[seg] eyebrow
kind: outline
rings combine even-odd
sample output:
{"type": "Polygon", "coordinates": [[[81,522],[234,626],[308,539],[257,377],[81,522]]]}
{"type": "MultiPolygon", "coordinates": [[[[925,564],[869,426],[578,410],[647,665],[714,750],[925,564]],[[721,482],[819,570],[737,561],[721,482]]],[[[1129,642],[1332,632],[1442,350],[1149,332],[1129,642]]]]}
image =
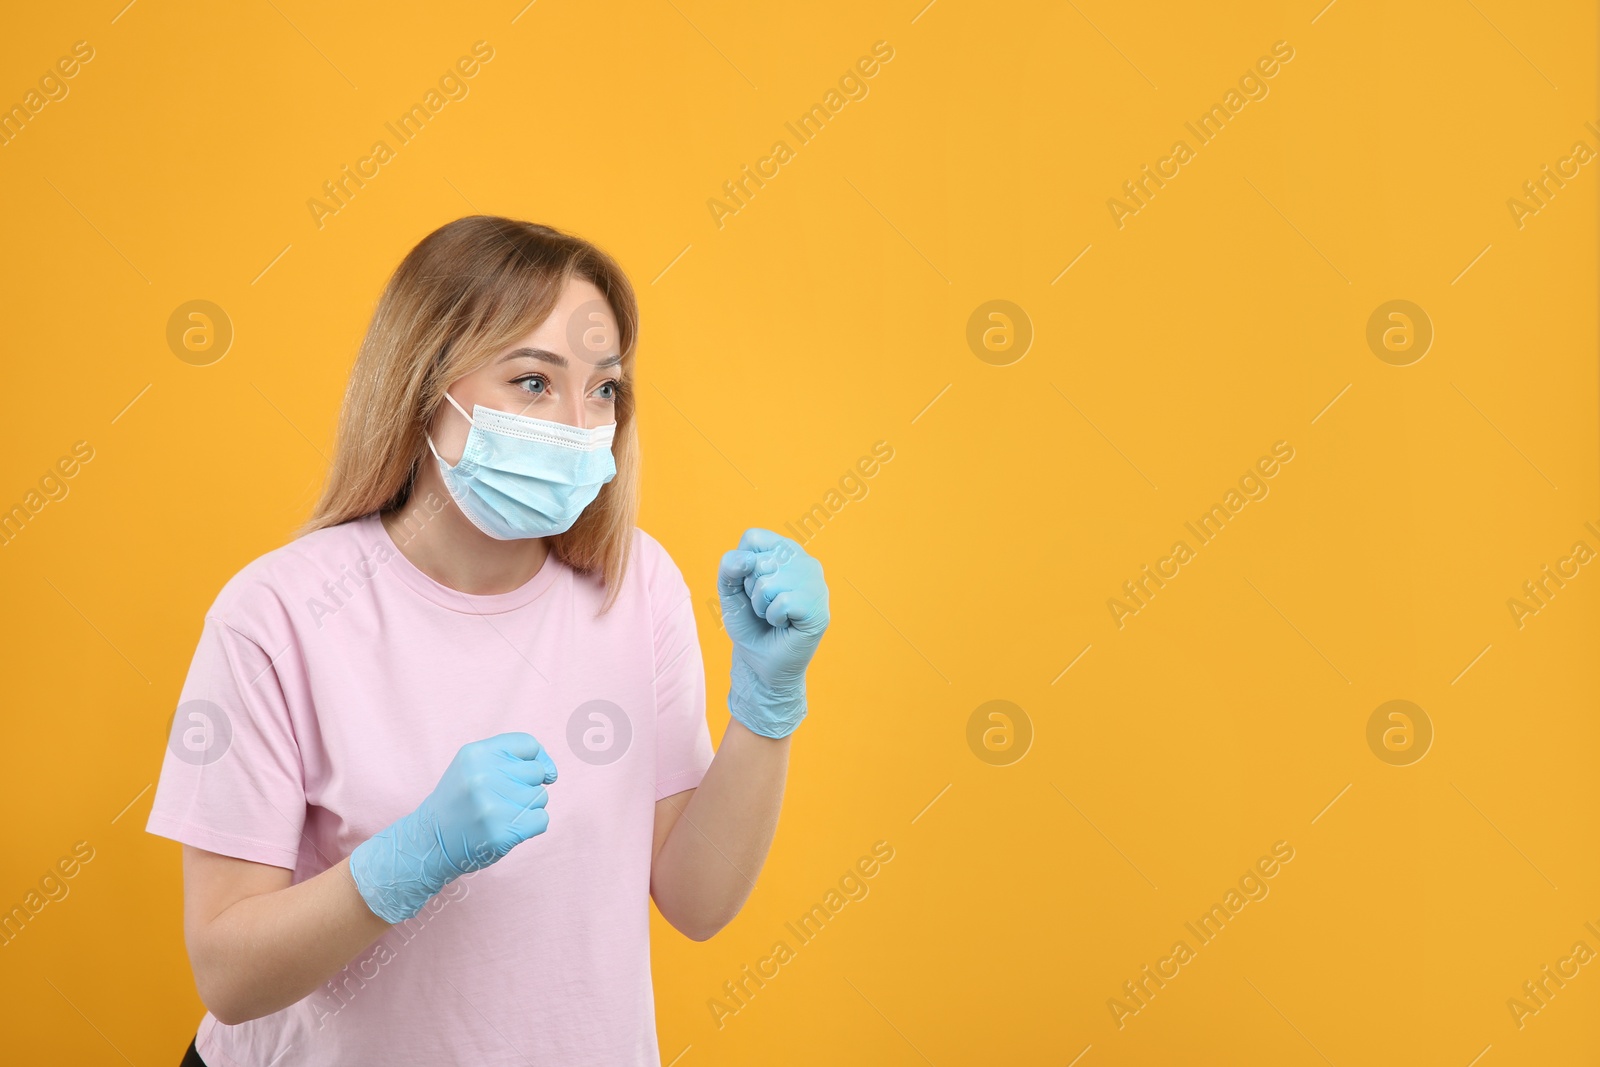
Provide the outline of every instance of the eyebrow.
{"type": "MultiPolygon", "coordinates": [[[[559,354],[542,349],[529,347],[521,347],[505,354],[496,362],[501,363],[517,358],[531,358],[547,362],[564,369],[568,367],[568,360],[559,354]]],[[[607,367],[621,364],[622,358],[619,353],[591,364],[596,368],[607,367]]]]}

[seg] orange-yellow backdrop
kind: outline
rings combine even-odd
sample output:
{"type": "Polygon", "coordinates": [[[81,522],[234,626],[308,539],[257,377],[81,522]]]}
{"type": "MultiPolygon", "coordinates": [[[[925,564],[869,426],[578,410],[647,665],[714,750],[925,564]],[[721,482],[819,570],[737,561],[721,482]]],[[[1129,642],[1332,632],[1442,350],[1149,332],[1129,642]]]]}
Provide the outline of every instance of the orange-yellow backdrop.
{"type": "Polygon", "coordinates": [[[0,950],[9,1060],[174,1064],[201,1014],[182,943],[179,846],[142,831],[175,702],[207,603],[241,565],[283,542],[319,487],[346,372],[385,275],[425,232],[463,213],[506,213],[576,230],[614,252],[640,289],[644,526],[668,547],[694,588],[718,738],[729,648],[709,601],[717,558],[751,524],[783,530],[817,504],[832,512],[806,547],[824,562],[834,605],[771,859],[744,913],[703,945],[652,921],[662,1061],[709,1064],[1572,1064],[1600,1046],[1600,967],[1572,959],[1576,943],[1600,952],[1595,641],[1600,631],[1596,336],[1596,10],[1587,3],[1252,3],[1221,5],[827,3],[776,8],[703,0],[459,5],[108,3],[9,12],[0,45],[0,106],[24,105],[0,144],[7,397],[0,505],[27,513],[4,545],[7,847],[0,859],[0,907],[20,906],[80,840],[94,855],[0,950]],[[895,858],[758,992],[737,1004],[724,991],[880,840],[895,858]],[[493,57],[403,146],[387,128],[481,40],[493,57]],[[1280,842],[1293,854],[1207,945],[1187,929],[1280,842]],[[169,343],[169,318],[193,299],[213,302],[234,334],[225,355],[169,343]],[[1208,544],[1187,529],[1278,444],[1291,452],[1208,544]],[[335,213],[308,205],[382,139],[394,154],[335,213]],[[804,143],[789,128],[876,48],[893,56],[836,95],[823,131],[804,143]],[[1194,955],[1142,1004],[1124,989],[1181,940],[1194,955]],[[853,498],[827,495],[880,440],[893,454],[853,498]],[[53,499],[28,496],[80,440],[93,452],[53,499]],[[761,164],[770,178],[740,204],[723,187],[761,164]],[[1540,1003],[1523,990],[1549,967],[1570,976],[1540,1003]],[[1190,128],[1216,104],[1228,122],[1207,140],[1190,128]]]}

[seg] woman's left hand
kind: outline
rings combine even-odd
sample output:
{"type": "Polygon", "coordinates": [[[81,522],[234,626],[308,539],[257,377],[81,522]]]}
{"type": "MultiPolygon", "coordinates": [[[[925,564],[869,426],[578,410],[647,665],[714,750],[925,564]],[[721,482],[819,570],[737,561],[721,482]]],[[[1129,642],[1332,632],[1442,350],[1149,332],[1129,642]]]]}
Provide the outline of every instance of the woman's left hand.
{"type": "Polygon", "coordinates": [[[719,568],[718,587],[724,624],[734,643],[729,710],[752,731],[771,737],[787,736],[805,715],[805,671],[830,620],[827,589],[820,564],[794,540],[763,528],[746,529],[738,547],[724,554],[719,568]]]}

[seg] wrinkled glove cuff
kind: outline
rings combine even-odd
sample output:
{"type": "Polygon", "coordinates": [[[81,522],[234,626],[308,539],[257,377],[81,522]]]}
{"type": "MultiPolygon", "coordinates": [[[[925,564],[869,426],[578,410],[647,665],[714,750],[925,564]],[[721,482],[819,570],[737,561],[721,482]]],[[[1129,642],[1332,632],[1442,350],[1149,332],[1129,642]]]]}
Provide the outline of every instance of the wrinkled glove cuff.
{"type": "Polygon", "coordinates": [[[414,812],[357,845],[350,855],[349,869],[359,893],[373,912],[388,923],[395,924],[414,917],[443,886],[435,886],[423,858],[411,854],[403,845],[414,812]]]}
{"type": "Polygon", "coordinates": [[[797,684],[786,686],[769,686],[742,660],[735,656],[732,666],[728,703],[730,714],[753,732],[771,738],[784,738],[795,730],[807,714],[807,702],[803,675],[797,684]]]}

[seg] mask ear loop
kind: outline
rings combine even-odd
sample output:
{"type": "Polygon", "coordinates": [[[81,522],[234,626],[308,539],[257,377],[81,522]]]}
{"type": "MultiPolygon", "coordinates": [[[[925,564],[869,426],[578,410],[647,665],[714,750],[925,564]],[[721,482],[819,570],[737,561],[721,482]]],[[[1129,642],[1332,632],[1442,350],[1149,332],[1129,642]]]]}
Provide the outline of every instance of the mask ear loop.
{"type": "MultiPolygon", "coordinates": [[[[447,400],[468,420],[469,424],[475,426],[475,422],[447,390],[445,394],[447,400]]],[[[432,442],[430,433],[426,438],[428,446],[436,458],[443,462],[432,442]]]]}

